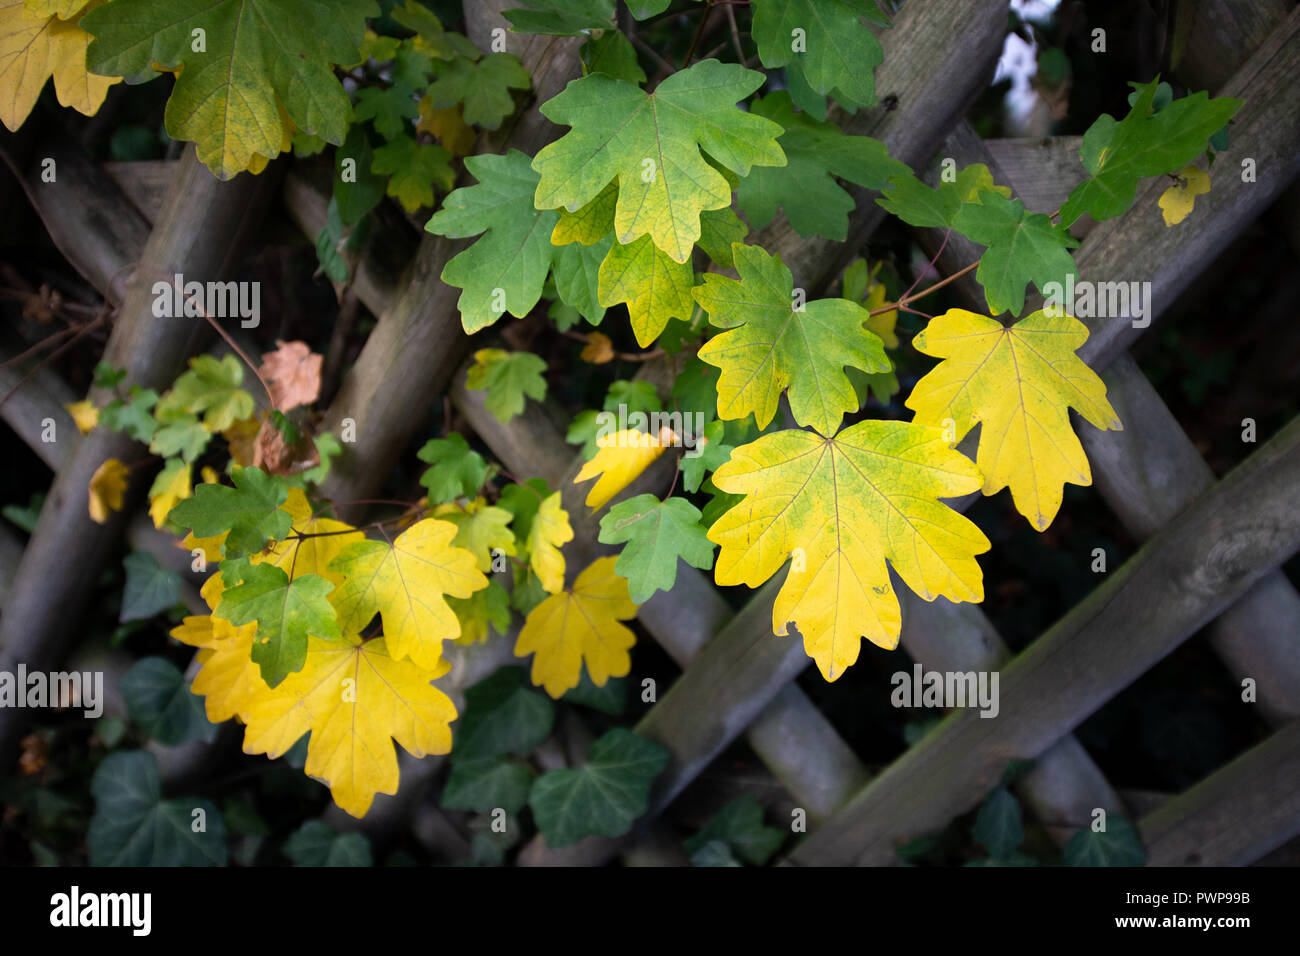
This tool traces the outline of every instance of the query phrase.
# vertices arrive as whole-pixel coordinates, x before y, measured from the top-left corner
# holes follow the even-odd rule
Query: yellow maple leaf
[[[79,27],[79,20],[63,19],[52,14],[46,16],[32,15],[48,9],[67,10],[72,3],[36,5],[30,13],[25,9],[24,0],[0,0],[0,119],[10,131],[16,131],[28,116],[47,80],[52,76],[59,104],[93,116],[102,104],[109,88],[122,79],[89,74],[85,67],[85,56],[92,37]],[[81,4],[89,9],[99,3]]]
[[[955,444],[977,424],[981,424],[977,464],[984,477],[983,494],[992,495],[1009,485],[1016,508],[1039,532],[1049,527],[1061,504],[1063,484],[1091,485],[1089,462],[1070,424],[1068,409],[1073,406],[1089,422],[1103,430],[1122,430],[1122,425],[1106,397],[1106,387],[1099,377],[1074,353],[1088,338],[1087,328],[1073,317],[1037,311],[1008,328],[991,318],[956,308],[934,318],[912,343],[921,353],[945,359],[915,385],[905,405],[915,411],[915,423],[942,427],[951,421],[950,436]]]
[[[359,633],[378,612],[382,618],[388,648],[394,659],[411,658],[417,666],[432,670],[440,661],[442,640],[459,637],[460,624],[443,595],[465,598],[488,584],[473,553],[452,544],[460,530],[451,522],[429,518],[416,523],[389,544],[368,540],[351,543],[331,563],[331,569],[344,577],[343,583],[328,596],[336,608],[343,633]]]
[[[560,548],[573,539],[574,535],[567,513],[561,506],[561,494],[557,491],[543,500],[529,530],[526,545],[529,556],[529,565],[546,591],[555,594],[563,589],[566,564]]]
[[[127,485],[126,478],[128,470],[124,464],[115,458],[109,458],[102,463],[92,475],[88,490],[88,508],[91,519],[97,523],[102,524],[106,522],[111,511],[120,511],[123,506],[124,496]]]
[[[65,408],[71,416],[81,435],[86,435],[98,425],[99,410],[89,399],[65,404]]]
[[[619,431],[598,438],[598,451],[583,467],[574,479],[576,485],[600,475],[599,480],[588,492],[585,502],[590,508],[600,508],[642,474],[663,452],[665,448],[677,443],[676,434],[665,426],[656,437],[634,428]]]
[[[342,640],[327,640],[311,637],[305,665],[275,688],[250,694],[244,749],[246,753],[263,753],[272,758],[283,755],[302,735],[311,732],[305,773],[328,784],[335,802],[352,816],[363,817],[369,809],[376,793],[395,794],[400,779],[394,740],[415,757],[450,752],[452,739],[450,724],[458,716],[451,700],[429,682],[450,670],[448,662],[432,670],[391,657],[383,641],[346,637]]]
[[[174,459],[168,462],[156,478],[149,493],[150,506],[149,513],[156,528],[162,528],[171,509],[182,500],[190,497],[192,493],[191,480],[191,465],[180,459]]]
[[[218,535],[207,537],[197,537],[190,531],[179,545],[184,549],[192,552],[196,550],[201,551],[204,561],[210,564],[219,563],[223,558],[223,548],[228,532],[223,532]],[[215,607],[215,602],[210,606]]]
[[[639,345],[644,348],[652,345],[672,318],[691,319],[695,305],[691,290],[694,284],[694,273],[690,263],[679,263],[664,252],[646,235],[626,245],[614,242],[598,270],[598,303],[608,308],[621,303],[626,304],[632,328]]]
[[[455,156],[460,157],[468,156],[473,150],[476,138],[475,130],[463,120],[462,105],[442,108],[433,106],[432,99],[427,93],[418,104],[419,116],[416,126],[416,131],[428,133],[435,137],[441,145]]]
[[[635,617],[637,606],[629,597],[626,580],[614,572],[615,556],[599,558],[579,574],[572,588],[547,597],[529,613],[517,639],[514,654],[518,657],[534,654],[531,671],[533,684],[543,686],[550,696],[557,699],[579,683],[584,663],[594,685],[603,686],[609,678],[625,676],[630,670],[629,650],[635,643],[635,634],[620,622]]]
[[[949,447],[940,430],[903,422],[870,420],[851,425],[829,440],[811,431],[790,429],[771,433],[733,451],[729,461],[714,472],[713,481],[722,491],[746,497],[714,521],[707,537],[721,547],[714,572],[718,585],[760,586],[791,558],[791,568],[774,603],[773,632],[785,636],[792,621],[803,637],[805,650],[828,680],[835,680],[858,658],[861,636],[886,649],[896,647],[902,619],[885,561],[921,598],[979,602],[983,598],[982,575],[974,556],[990,549],[989,541],[975,525],[939,500],[976,491],[982,482],[974,463]]]
[[[237,627],[224,619],[207,616],[187,616],[170,634],[180,642],[199,648],[196,659],[201,666],[191,685],[193,693],[204,697],[205,711],[210,722],[219,723],[235,716],[246,722],[249,716],[249,706],[255,695],[268,694],[272,691],[261,678],[260,669],[251,659],[252,647],[257,627],[256,621]]]
[[[1177,174],[1178,182],[1166,189],[1158,199],[1158,205],[1161,210],[1166,227],[1170,227],[1181,222],[1192,212],[1196,196],[1207,193],[1212,189],[1209,174],[1192,165],[1188,165]]]
[[[25,9],[29,18],[56,16],[65,20],[70,19],[82,10],[87,4],[89,0],[25,0]]]
[[[505,555],[516,555],[516,539],[509,526],[513,516],[504,509],[488,505],[485,499],[481,496],[463,507],[454,503],[446,503],[438,506],[433,513],[434,517],[447,521],[457,526],[458,532],[452,543],[457,547],[467,550],[476,558],[479,570],[485,573],[492,569],[493,550],[500,549]]]

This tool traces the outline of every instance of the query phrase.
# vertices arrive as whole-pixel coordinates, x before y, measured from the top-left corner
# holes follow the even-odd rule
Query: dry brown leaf
[[[587,343],[583,348],[580,354],[582,360],[595,364],[604,364],[614,359],[615,355],[610,338],[602,333],[598,332],[589,332],[587,336]]]
[[[323,356],[311,352],[306,343],[299,341],[287,342],[277,341],[278,349],[264,354],[260,373],[270,389],[272,401],[279,410],[285,411],[301,405],[310,405],[319,397]]]

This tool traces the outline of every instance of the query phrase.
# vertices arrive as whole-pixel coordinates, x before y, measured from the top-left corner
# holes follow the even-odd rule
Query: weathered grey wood
[[[1139,828],[1150,866],[1247,866],[1300,833],[1300,721],[1292,721],[1188,790],[1170,800],[1142,819]]]
[[[60,376],[47,367],[41,367],[0,406],[0,414],[5,422],[50,468],[57,470],[79,441],[79,431],[64,405],[77,399]],[[19,365],[0,365],[0,394],[7,395],[27,374],[29,368],[40,360],[41,356],[36,356]],[[6,336],[0,348],[0,363],[6,363],[23,350]],[[53,418],[55,425],[55,442],[46,442],[42,440],[43,420]]]
[[[1087,175],[1077,155],[1083,138],[1079,135],[1062,137],[990,139],[982,141],[1001,174],[994,177],[997,184],[1011,184],[1016,197],[1021,199],[1028,210],[1048,215],[1058,210],[1071,189]],[[964,120],[955,126],[943,148],[944,154],[958,159],[959,166],[975,160],[963,160],[959,145],[968,137],[979,138]]]
[[[176,160],[160,159],[156,160],[104,163],[102,169],[117,185],[121,191],[147,222],[154,222],[162,209],[168,187],[176,169]]]
[[[999,717],[989,720],[972,711],[956,712],[863,789],[849,804],[796,848],[789,860],[799,865],[891,863],[896,841],[935,829],[975,804],[996,782],[1008,759],[1033,757],[1049,747],[1300,548],[1300,511],[1293,507],[1294,489],[1300,481],[1300,423],[1297,419],[1205,494],[1001,672]]]
[[[270,177],[241,177],[221,184],[199,163],[190,147],[171,186],[164,210],[149,238],[108,343],[104,359],[128,372],[127,382],[160,389],[171,383],[194,344],[201,320],[156,318],[153,314],[152,283],[182,273],[205,281],[223,278],[234,268],[246,231],[255,221],[274,182]],[[81,440],[56,477],[16,577],[0,625],[0,669],[12,670],[20,660],[33,669],[47,669],[59,660],[73,634],[92,579],[121,534],[125,513],[116,513],[102,526],[92,522],[87,513],[87,490],[92,474],[108,457],[129,460],[137,445],[131,438],[105,430],[97,430]],[[0,710],[0,759],[10,753],[23,722],[21,710]],[[131,501],[138,501],[148,485],[137,474],[131,484]]]

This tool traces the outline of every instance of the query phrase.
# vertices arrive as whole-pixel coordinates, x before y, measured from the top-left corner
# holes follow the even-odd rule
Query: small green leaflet
[[[144,551],[134,551],[123,561],[126,574],[126,580],[119,617],[120,622],[146,619],[173,607],[179,602],[181,578],[175,571],[161,567],[152,554]]]
[[[707,472],[714,471],[729,459],[733,446],[724,442],[725,424],[717,419],[706,425],[701,435],[695,436],[697,453],[684,454],[679,462],[683,486],[688,493],[694,493],[698,490]]]
[[[417,119],[419,114],[418,105],[413,97],[414,89],[403,84],[396,84],[389,87],[363,87],[357,93],[357,101],[353,110],[353,121],[370,120],[378,132],[390,141],[410,127],[410,121]]]
[[[179,669],[165,658],[150,656],[141,659],[123,675],[119,685],[131,719],[154,740],[166,746],[175,746],[193,740],[213,740],[218,727],[207,720],[202,698],[190,692],[189,683]]]
[[[745,794],[728,802],[706,825],[700,832],[684,841],[683,847],[697,866],[702,864],[694,859],[708,844],[718,841],[745,861],[756,866],[763,866],[784,841],[785,835],[781,829],[764,825],[762,804],[751,794]]]
[[[196,415],[202,413],[204,424],[209,430],[216,432],[227,430],[237,421],[249,418],[254,412],[253,398],[241,387],[243,380],[243,367],[236,355],[228,354],[220,359],[204,354],[191,359],[189,369],[178,377],[172,389],[159,401],[156,413],[160,421],[175,421],[174,414],[184,412]]]
[[[499,349],[482,349],[475,353],[475,363],[467,372],[466,384],[469,389],[486,391],[485,406],[499,422],[506,423],[524,410],[526,396],[540,402],[546,396],[546,382],[543,376],[547,366],[543,359],[529,352],[509,352]]]
[[[1079,158],[1091,176],[1074,188],[1061,210],[1061,223],[1067,227],[1086,212],[1099,221],[1121,215],[1132,206],[1140,179],[1176,172],[1205,152],[1208,142],[1245,103],[1239,98],[1210,98],[1204,91],[1177,99],[1152,114],[1160,80],[1158,76],[1140,89],[1129,113],[1120,122],[1103,113],[1084,134]]]
[[[179,527],[191,529],[196,537],[212,537],[228,531],[225,546],[226,554],[250,554],[262,550],[268,540],[283,540],[289,533],[293,524],[290,515],[279,508],[287,498],[287,487],[282,480],[257,468],[235,468],[231,474],[235,487],[204,483],[195,488],[194,495],[176,505],[168,515],[168,519]]]
[[[454,183],[454,173],[450,165],[451,154],[439,145],[418,143],[411,136],[401,135],[373,151],[371,172],[388,176],[387,194],[398,200],[407,212],[414,212],[423,207],[431,207],[434,202],[434,186],[445,193]]]
[[[425,6],[413,0],[408,0],[403,7],[394,6],[390,14],[397,23],[415,32],[427,43],[438,58],[448,60],[458,56],[477,60],[482,54],[468,38],[460,34],[446,31],[437,16]],[[382,43],[391,39],[381,36],[377,40]]]
[[[520,6],[506,9],[503,13],[515,32],[548,35],[576,35],[595,30],[609,30],[612,25],[615,0],[520,0]]]
[[[453,759],[452,766],[441,797],[441,807],[449,809],[489,812],[499,807],[512,814],[520,811],[526,805],[535,774],[526,763],[508,757],[495,756],[477,758]]]
[[[428,86],[427,94],[436,108],[451,107],[463,102],[463,115],[466,123],[492,130],[497,129],[505,117],[513,113],[515,106],[510,89],[527,90],[531,88],[531,76],[514,55],[502,52],[490,54],[475,62],[461,56],[449,61],[439,60],[434,63],[435,81]]]
[[[141,442],[150,442],[157,427],[157,422],[152,412],[153,407],[158,403],[159,397],[155,390],[131,386],[125,399],[114,399],[103,408],[100,415],[100,423],[112,430],[122,432]]]
[[[1008,859],[1020,846],[1024,839],[1021,807],[1016,797],[1004,786],[999,786],[988,795],[980,807],[972,832],[973,839],[986,848],[992,858],[996,860]]]
[[[954,228],[972,240],[988,247],[980,259],[975,278],[983,285],[991,316],[1008,310],[1016,317],[1023,311],[1026,285],[1031,281],[1041,290],[1050,282],[1064,283],[1067,276],[1075,275],[1074,260],[1067,250],[1079,244],[1062,226],[1053,225],[1047,216],[1028,212],[1019,200],[1010,200],[986,189],[979,194],[980,203],[965,204],[954,218]]]
[[[691,292],[694,281],[694,273],[690,264],[675,261],[652,241],[650,235],[644,235],[627,244],[613,243],[598,272],[598,303],[605,307],[626,303],[632,328],[639,346],[644,348],[652,344],[672,318],[689,319],[694,309]]]
[[[343,145],[336,152],[334,183],[334,198],[337,202],[339,216],[343,224],[349,226],[354,225],[382,200],[387,187],[386,178],[371,171],[374,155],[365,126],[354,125]]]
[[[297,866],[320,867],[368,867],[373,865],[370,842],[365,834],[357,832],[343,834],[319,820],[310,820],[305,823],[284,842],[284,852]]]
[[[777,140],[789,160],[785,167],[756,167],[738,185],[737,198],[753,229],[762,229],[774,218],[778,206],[783,208],[792,228],[804,238],[814,235],[841,241],[847,236],[848,214],[854,207],[854,198],[833,179],[834,175],[871,189],[881,189],[888,177],[908,172],[906,165],[890,157],[884,144],[869,137],[845,135],[834,123],[817,121],[795,111],[788,92],[778,91],[752,103],[752,113],[777,121],[786,130]]]
[[[712,568],[715,547],[700,524],[701,512],[684,498],[672,497],[662,502],[652,494],[642,494],[617,504],[600,520],[599,542],[606,544],[626,543],[615,565],[616,573],[627,579],[630,598],[637,604],[645,603],[657,590],[670,591],[675,582],[679,557],[695,568],[708,571]]]
[[[1137,828],[1127,820],[1113,815],[1107,815],[1106,830],[1098,832],[1086,827],[1073,835],[1064,850],[1064,863],[1068,866],[1115,866],[1136,867],[1146,865],[1147,853],[1141,842]]]
[[[326,598],[334,585],[316,574],[299,574],[291,580],[283,569],[268,563],[252,565],[246,557],[221,562],[221,569],[225,588],[214,615],[238,625],[257,622],[257,630],[252,649],[252,660],[259,665],[262,678],[269,687],[276,687],[290,674],[302,669],[306,659],[308,636],[338,639],[341,635],[336,611]]]
[[[550,736],[555,718],[555,706],[550,698],[533,690],[526,669],[508,665],[466,690],[466,709],[456,728],[456,737],[453,748],[454,759],[471,759],[528,753]]]
[[[558,217],[554,211],[535,209],[534,196],[539,180],[526,155],[513,149],[505,155],[481,155],[466,158],[466,167],[478,181],[478,185],[457,189],[444,199],[443,207],[427,222],[426,231],[451,238],[464,238],[483,233],[481,239],[446,263],[441,280],[463,290],[458,302],[465,331],[471,334],[493,323],[506,311],[521,319],[538,303],[556,250],[549,239]]]
[[[627,832],[638,817],[646,811],[652,782],[663,772],[669,753],[659,745],[626,729],[614,728],[591,744],[586,765],[577,768],[547,771],[534,782],[529,799],[529,806],[548,846],[564,847],[590,835],[619,836]]]
[[[91,866],[186,866],[225,865],[227,858],[226,839],[222,815],[210,801],[191,797],[163,800],[156,761],[152,754],[144,751],[122,751],[111,754],[101,762],[92,779],[91,790],[96,805],[86,838]],[[206,827],[198,832],[191,827],[195,810],[203,811]]]
[[[752,35],[765,68],[786,67],[795,103],[818,118],[825,118],[825,96],[830,95],[850,112],[875,106],[874,69],[883,62],[883,48],[861,19],[880,27],[890,27],[890,21],[882,14],[874,0],[753,0]]]
[[[598,72],[635,84],[645,83],[647,78],[638,61],[636,51],[629,39],[619,30],[604,29],[599,36],[588,39],[581,48],[580,55],[588,73]]]
[[[763,74],[707,59],[670,76],[650,95],[630,83],[597,72],[574,82],[540,108],[547,119],[573,129],[538,153],[531,165],[541,175],[535,198],[536,208],[578,210],[615,180],[620,184],[614,222],[616,241],[625,245],[645,234],[674,261],[685,264],[700,233],[700,213],[731,205],[731,188],[725,177],[704,158],[701,149],[720,165],[743,176],[754,166],[782,166],[786,159],[775,139],[783,132],[777,124],[735,106],[763,83]]]
[[[794,296],[793,276],[783,263],[760,248],[736,244],[733,248],[739,281],[710,272],[692,294],[708,314],[711,325],[727,330],[711,339],[697,354],[701,360],[722,369],[717,385],[719,418],[730,421],[753,413],[760,428],[766,427],[775,415],[781,392],[788,387],[791,411],[799,424],[815,428],[825,436],[834,436],[844,413],[857,410],[857,397],[843,367],[852,366],[867,372],[883,372],[892,368],[880,339],[863,326],[870,313],[855,303],[836,298],[804,303]]]
[[[149,444],[150,451],[165,458],[172,458],[179,455],[187,462],[192,463],[202,454],[210,440],[212,433],[202,425],[194,414],[185,411],[165,410],[160,407],[155,418],[159,423]],[[178,458],[174,464],[185,467]],[[156,483],[155,488],[165,487]]]
[[[990,172],[985,164],[972,164],[954,173],[950,180],[942,180],[937,188],[930,187],[915,176],[909,169],[889,178],[884,194],[876,200],[881,207],[910,225],[929,228],[951,228],[959,211],[967,204],[979,204],[982,191],[992,191],[1009,199],[1011,192],[1008,186],[995,186]]]
[[[457,433],[450,433],[446,439],[431,439],[417,453],[418,459],[432,465],[421,477],[420,484],[428,489],[429,504],[434,505],[450,501],[462,496],[473,498],[488,478],[489,468],[482,456],[470,449],[464,438]]]

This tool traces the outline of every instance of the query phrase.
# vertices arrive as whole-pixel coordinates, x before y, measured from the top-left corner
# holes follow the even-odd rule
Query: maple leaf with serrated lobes
[[[785,167],[756,167],[738,186],[737,199],[751,226],[759,230],[770,224],[780,206],[794,231],[805,238],[814,235],[841,241],[847,236],[848,214],[855,206],[853,197],[833,179],[834,175],[870,189],[880,189],[889,177],[908,171],[905,164],[889,156],[885,144],[869,137],[845,135],[834,123],[817,121],[794,111],[788,91],[778,91],[754,102],[752,112],[776,121],[786,129],[778,141],[789,160]]]
[[[635,643],[634,633],[620,622],[635,617],[637,605],[629,598],[627,582],[615,573],[615,557],[604,557],[596,560],[579,574],[572,587],[547,597],[528,614],[514,648],[516,658],[534,654],[531,671],[531,680],[556,699],[578,685],[584,665],[595,686],[603,686],[610,677],[623,677],[630,671],[631,661],[628,651]]]
[[[909,224],[917,227],[946,228],[953,227],[957,214],[968,204],[980,204],[980,193],[988,191],[1009,199],[1012,193],[1009,187],[995,185],[990,170],[983,164],[971,164],[952,174],[952,179],[943,178],[937,187],[932,187],[923,182],[908,169],[892,176],[885,182],[883,194],[875,200],[884,209]]]
[[[403,133],[419,115],[418,103],[413,98],[414,90],[407,85],[397,84],[389,87],[364,87],[357,92],[357,101],[353,108],[353,122],[370,120],[375,128],[386,140],[391,140]]]
[[[426,95],[434,106],[443,108],[463,104],[463,116],[466,123],[492,130],[497,129],[503,120],[515,110],[515,103],[510,90],[531,90],[531,76],[513,54],[502,52],[489,54],[476,62],[463,57],[436,61],[432,67],[436,78],[429,86]]]
[[[745,497],[713,522],[707,537],[721,547],[714,572],[717,584],[759,587],[793,557],[791,568],[775,600],[772,618],[774,633],[784,636],[792,622],[803,637],[805,650],[828,681],[838,679],[858,658],[861,636],[888,650],[897,645],[902,619],[886,563],[922,598],[978,602],[983,598],[982,574],[974,556],[990,549],[990,542],[974,524],[941,501],[978,490],[983,482],[975,464],[949,447],[942,430],[904,422],[867,420],[844,429],[830,439],[802,429],[773,432],[732,451],[730,459],[711,478],[720,491]]]
[[[712,273],[692,293],[714,326],[727,330],[709,340],[698,352],[699,359],[722,370],[717,385],[717,416],[730,421],[753,413],[760,429],[766,427],[775,414],[781,392],[788,388],[791,411],[798,423],[832,435],[845,413],[857,410],[857,397],[844,369],[847,365],[868,372],[884,372],[892,367],[879,338],[864,327],[869,313],[855,303],[836,298],[804,303],[799,311],[795,308],[793,277],[781,260],[756,247],[736,245],[733,250],[740,281]]]
[[[343,141],[352,107],[332,65],[356,63],[367,17],[379,16],[379,6],[368,0],[115,0],[86,14],[80,23],[94,38],[86,54],[86,66],[95,73],[137,80],[151,76],[155,67],[178,74],[164,114],[167,131],[173,139],[196,142],[199,158],[220,178],[227,179],[281,152],[293,128],[337,144]],[[193,31],[202,29],[205,42],[202,51],[193,49]]]
[[[98,0],[71,0],[67,2],[39,4],[22,0],[0,0],[0,120],[11,132],[17,130],[29,115],[46,83],[52,76],[59,103],[88,116],[94,115],[103,103],[109,88],[121,79],[95,75],[86,70],[86,49],[92,38],[79,26],[81,11],[100,5]]]
[[[599,289],[598,302],[606,307],[622,303],[627,305],[632,329],[640,347],[649,347],[673,318],[688,320],[695,309],[691,294],[694,281],[694,273],[689,263],[678,263],[656,246],[647,234],[625,245],[613,242],[598,272]]]
[[[304,734],[311,733],[304,773],[327,784],[337,805],[356,818],[365,816],[376,793],[395,794],[400,780],[394,740],[415,757],[451,752],[451,723],[457,716],[452,700],[429,682],[445,675],[451,666],[445,662],[433,670],[422,668],[409,661],[392,658],[383,641],[366,641],[347,635],[341,641],[311,639],[304,668],[272,690],[252,694],[248,704],[243,752],[276,758],[286,753]],[[350,694],[343,690],[350,679]]]
[[[1140,88],[1128,114],[1119,122],[1108,114],[1102,114],[1085,133],[1078,156],[1090,176],[1076,186],[1061,208],[1061,223],[1067,227],[1086,212],[1099,221],[1121,215],[1133,205],[1139,180],[1177,171],[1205,152],[1208,142],[1244,104],[1244,100],[1231,98],[1211,98],[1203,91],[1180,98],[1151,113],[1159,86],[1159,76]]]
[[[561,548],[575,537],[567,514],[561,504],[560,492],[551,493],[543,479],[530,479],[525,486],[511,485],[503,490],[499,504],[514,515],[513,525],[517,539],[523,543],[529,566],[547,592],[556,593],[563,589],[566,564]]]
[[[599,542],[607,544],[626,543],[614,567],[617,573],[628,580],[629,596],[637,605],[647,600],[658,590],[670,591],[675,583],[678,559],[702,570],[712,569],[715,547],[700,524],[701,513],[684,498],[674,497],[662,501],[653,495],[643,494],[615,505],[600,521]]]
[[[1035,312],[1009,328],[977,313],[954,309],[936,317],[912,341],[918,351],[944,360],[916,384],[905,404],[916,412],[915,421],[922,425],[942,425],[947,419],[955,423],[955,441],[959,441],[977,424],[981,425],[977,463],[984,477],[983,494],[992,495],[1009,486],[1017,509],[1039,532],[1048,528],[1061,505],[1063,484],[1091,485],[1091,474],[1086,455],[1070,425],[1068,409],[1073,407],[1098,429],[1121,430],[1121,422],[1107,399],[1104,382],[1074,353],[1089,337],[1085,325],[1070,316]]]
[[[565,90],[541,106],[542,113],[553,122],[573,128],[538,153],[531,165],[542,175],[534,198],[537,208],[578,210],[617,179],[619,188],[614,220],[616,240],[625,245],[645,234],[676,262],[685,263],[701,233],[700,213],[731,205],[731,185],[704,157],[702,150],[720,165],[743,176],[754,166],[785,164],[785,157],[776,141],[782,130],[775,122],[742,111],[735,105],[763,83],[763,75],[736,65],[706,59],[670,76],[650,95],[630,83],[598,73],[570,82]]]
[[[313,574],[322,577],[337,589],[345,582],[343,576],[330,568],[330,564],[348,545],[365,540],[362,532],[343,522],[317,514],[302,489],[290,487],[280,509],[291,517],[291,528],[283,540],[273,542],[263,551],[249,557],[254,564],[269,563],[292,575]]]
[[[426,231],[450,238],[465,238],[483,233],[483,237],[448,261],[440,278],[448,284],[463,290],[458,302],[464,330],[471,334],[493,323],[506,311],[521,319],[539,302],[556,251],[549,238],[557,220],[555,211],[535,209],[533,199],[539,178],[529,165],[529,157],[514,149],[505,154],[467,157],[465,166],[479,184],[454,190],[426,225]]]
[[[316,574],[297,574],[291,579],[284,570],[270,563],[252,564],[247,557],[222,561],[221,570],[224,590],[213,615],[237,625],[258,624],[252,647],[252,660],[259,666],[262,679],[272,689],[305,665],[308,637],[339,639],[341,635],[337,613],[327,597],[334,586]]]
[[[434,509],[433,516],[456,526],[459,530],[451,544],[468,551],[474,556],[481,571],[487,573],[491,570],[493,562],[493,551],[500,550],[504,555],[514,556],[516,552],[515,534],[509,527],[514,516],[506,509],[488,505],[484,498],[480,497],[463,506],[453,503],[443,504]]]
[[[484,405],[499,422],[506,423],[523,411],[526,397],[541,401],[546,395],[546,381],[542,373],[546,371],[546,362],[538,356],[528,352],[509,352],[495,348],[478,350],[474,355],[474,363],[467,372],[466,387],[473,390],[486,390]]]
[[[874,35],[860,22],[863,17],[878,27],[891,25],[874,0],[753,0],[752,37],[758,48],[760,60],[767,69],[783,67],[798,77],[790,86],[801,109],[824,118],[825,112],[824,96],[830,95],[850,111],[875,106],[874,69],[883,62],[883,49]]]
[[[434,205],[434,186],[444,192],[451,190],[455,177],[450,165],[451,154],[441,146],[419,143],[409,136],[402,135],[394,138],[384,145],[374,150],[371,172],[388,176],[387,195],[397,199],[406,211],[412,213],[423,207]]]
[[[292,517],[279,508],[287,499],[287,487],[283,480],[254,467],[234,468],[232,472],[233,487],[216,484],[203,484],[196,488],[193,496],[179,503],[168,515],[168,520],[180,527],[191,529],[196,537],[207,538],[226,532],[225,547],[228,555],[250,554],[260,551],[269,540],[282,540],[292,528]]]
[[[954,217],[953,227],[972,240],[987,247],[980,259],[975,278],[982,284],[991,313],[996,315],[1007,310],[1017,317],[1024,307],[1026,285],[1032,281],[1041,291],[1049,282],[1066,282],[1065,277],[1076,275],[1073,257],[1067,251],[1079,245],[1063,226],[1054,225],[1047,216],[1029,212],[1019,200],[1010,200],[989,190],[980,193],[980,203],[965,204]]]
[[[451,545],[460,530],[451,522],[429,518],[421,520],[389,543],[367,540],[350,544],[331,562],[330,569],[344,576],[344,582],[332,596],[344,633],[359,633],[377,613],[381,616],[389,653],[396,659],[410,658],[417,665],[430,670],[440,662],[442,640],[459,637],[460,626],[444,595],[465,598],[488,584],[472,552]]]
[[[211,723],[219,723],[237,715],[247,723],[248,706],[254,694],[269,690],[251,657],[257,623],[239,626],[211,615],[185,617],[170,633],[176,640],[199,649],[195,659],[200,667],[191,684],[192,693],[204,697],[205,711]]]
[[[172,388],[158,403],[156,414],[160,420],[173,413],[186,412],[196,415],[202,413],[205,427],[214,432],[221,432],[231,427],[235,422],[251,417],[255,407],[252,397],[242,387],[243,367],[236,356],[229,354],[220,359],[210,355],[200,355],[189,360],[190,368],[177,378]]]
[[[451,433],[444,439],[431,439],[416,453],[419,460],[433,465],[421,476],[420,484],[428,489],[429,504],[436,504],[462,497],[474,497],[489,478],[491,470],[480,454],[470,449],[464,438],[457,433]]]
[[[416,33],[416,48],[442,60],[449,60],[459,56],[475,60],[483,55],[466,36],[446,30],[440,20],[430,9],[414,0],[408,0],[403,6],[394,6],[389,15],[398,23]]]

